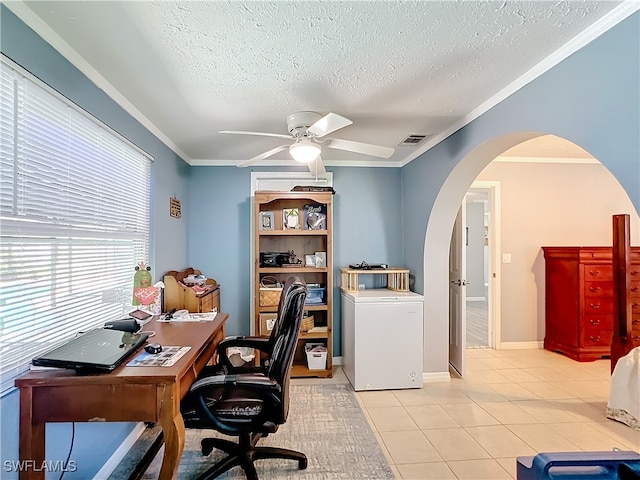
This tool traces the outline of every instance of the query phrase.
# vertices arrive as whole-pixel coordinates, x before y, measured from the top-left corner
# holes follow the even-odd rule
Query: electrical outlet
[[[365,284],[359,284],[358,287],[359,290],[365,290],[366,287]]]

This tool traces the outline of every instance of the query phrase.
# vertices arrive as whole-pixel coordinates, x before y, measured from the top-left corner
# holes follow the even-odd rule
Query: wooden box
[[[200,275],[202,274],[198,269],[188,268],[181,271],[169,271],[164,275],[163,280],[165,286],[164,293],[164,301],[163,310],[166,312],[174,308],[177,310],[185,309],[190,312],[199,313],[207,313],[215,310],[220,312],[220,291],[219,286],[215,280],[210,278],[206,280],[205,290],[201,292],[197,292],[192,288],[181,282],[190,275]]]
[[[258,334],[261,336],[269,336],[277,317],[277,313],[259,313],[260,321],[260,326]]]

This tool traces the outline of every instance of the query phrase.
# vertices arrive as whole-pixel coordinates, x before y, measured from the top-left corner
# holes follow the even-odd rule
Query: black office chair
[[[307,291],[305,283],[297,278],[287,280],[288,289],[282,300],[282,319],[269,362],[262,371],[201,376],[192,386],[181,404],[182,415],[187,428],[214,429],[224,434],[240,437],[238,443],[219,438],[204,438],[201,443],[203,455],[208,455],[215,447],[229,454],[200,476],[200,480],[215,478],[235,466],[240,466],[249,480],[258,480],[254,460],[269,458],[280,458],[297,460],[299,469],[307,468],[307,458],[303,453],[275,447],[257,446],[259,440],[276,431],[286,421],[289,408],[289,387],[290,375],[297,344]]]
[[[225,373],[243,373],[255,371],[260,371],[269,363],[273,350],[282,322],[283,304],[288,292],[294,284],[295,278],[291,276],[285,283],[283,287],[279,302],[275,321],[269,337],[251,336],[240,336],[228,337],[219,343],[217,349],[218,357],[216,365],[207,366],[201,375],[209,375]],[[258,358],[259,364],[252,363],[243,365],[236,366],[230,361],[229,350],[235,347],[248,348],[257,350],[255,354]]]

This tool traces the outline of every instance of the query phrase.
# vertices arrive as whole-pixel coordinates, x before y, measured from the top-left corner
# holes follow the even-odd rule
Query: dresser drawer
[[[613,281],[585,281],[585,285],[584,292],[585,297],[613,297]]]
[[[601,330],[612,331],[613,327],[613,314],[606,314],[604,315],[585,315],[583,325],[584,330],[592,334],[597,331]]]
[[[611,344],[613,332],[610,329],[609,331],[603,330],[583,330],[581,337],[581,347],[609,347]]]
[[[585,297],[584,302],[584,315],[599,314],[609,314],[613,312],[613,299],[605,297]]]
[[[602,265],[596,264],[594,265],[586,264],[582,266],[584,269],[584,281],[603,281],[601,280],[610,281],[613,279],[613,270],[611,265]]]

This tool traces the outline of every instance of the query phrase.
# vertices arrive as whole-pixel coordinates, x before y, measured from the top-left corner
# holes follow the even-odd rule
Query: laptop
[[[107,372],[113,370],[142,345],[148,338],[148,334],[137,334],[109,329],[98,328],[87,332],[75,338],[60,346],[32,359],[33,366],[55,367],[88,371]]]

